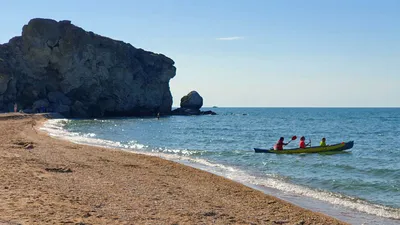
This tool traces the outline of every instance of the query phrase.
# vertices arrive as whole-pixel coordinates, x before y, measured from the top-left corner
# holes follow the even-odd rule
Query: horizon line
[[[200,108],[400,108],[400,106],[203,106]],[[172,106],[172,108],[178,108],[181,106]]]

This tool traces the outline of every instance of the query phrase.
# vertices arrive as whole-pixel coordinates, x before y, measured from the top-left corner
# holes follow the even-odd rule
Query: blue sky
[[[177,68],[177,75],[170,82],[175,106],[179,105],[180,98],[192,90],[196,90],[204,97],[204,106],[289,107],[400,107],[400,1],[394,0],[369,1],[365,0],[307,0],[302,1],[275,0],[240,0],[153,0],[75,1],[48,1],[44,0],[28,1],[5,0],[1,2],[2,10],[0,17],[0,43],[4,43],[14,36],[20,35],[22,27],[32,18],[38,17],[59,20],[71,20],[73,24],[96,33],[129,43],[136,47],[163,54],[173,59]]]

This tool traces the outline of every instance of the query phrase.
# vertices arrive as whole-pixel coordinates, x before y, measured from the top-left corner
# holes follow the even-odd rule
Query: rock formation
[[[186,95],[181,98],[180,107],[172,111],[173,116],[174,115],[208,115],[206,114],[216,115],[216,113],[212,111],[201,111],[200,108],[202,107],[203,103],[203,99],[197,91],[191,91]]]
[[[181,98],[180,108],[188,108],[196,110],[198,110],[202,107],[203,103],[203,98],[195,91],[191,91],[191,92]]]
[[[14,102],[18,104],[18,110],[29,112],[47,111],[58,112],[67,117],[91,117],[145,115],[167,114],[171,113],[172,99],[169,87],[169,80],[175,76],[176,69],[173,60],[161,54],[157,54],[136,48],[129,44],[104,37],[84,30],[74,25],[69,21],[56,21],[48,19],[33,19],[23,27],[22,36],[12,38],[9,42],[0,46],[0,111],[13,111]]]

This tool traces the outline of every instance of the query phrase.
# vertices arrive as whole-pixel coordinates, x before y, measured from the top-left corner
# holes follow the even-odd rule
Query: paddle
[[[290,141],[286,144],[289,144],[292,140],[296,140],[297,138],[297,136],[292,136],[291,140],[288,140]]]
[[[297,138],[297,136],[292,136],[291,140],[288,140],[290,141],[286,143],[286,145],[289,144],[292,140],[296,140]],[[271,148],[270,149],[270,150],[274,150],[274,147],[273,147]]]

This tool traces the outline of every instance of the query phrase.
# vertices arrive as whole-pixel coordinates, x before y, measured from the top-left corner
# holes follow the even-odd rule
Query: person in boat
[[[306,144],[305,142],[305,138],[303,135],[300,139],[299,146],[299,148],[307,148],[305,147],[310,146],[311,143],[310,142]]]
[[[284,143],[284,137],[280,137],[280,138],[274,146],[274,150],[283,150],[283,146],[288,144],[289,143]]]
[[[327,138],[323,137],[320,143],[320,146],[323,147],[327,146],[326,143],[326,139]]]

